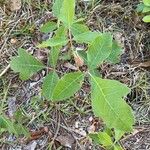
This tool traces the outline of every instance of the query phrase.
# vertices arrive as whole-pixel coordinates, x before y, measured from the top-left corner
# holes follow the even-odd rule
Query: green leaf
[[[122,53],[123,52],[121,46],[120,47],[116,41],[113,41],[111,54],[109,56],[107,59],[107,61],[112,62],[110,63],[114,63],[114,64],[119,62],[119,58],[121,57],[119,57]]]
[[[100,64],[110,55],[112,48],[112,37],[110,33],[103,33],[102,35],[96,38],[89,48],[87,53],[88,63],[89,68],[92,69],[97,68],[99,64]]]
[[[37,46],[39,48],[53,47],[61,45],[66,45],[68,41],[66,39],[62,38],[58,38],[54,37],[55,38],[52,38],[42,42],[42,43]]]
[[[150,6],[150,0],[143,0],[144,5],[149,6]]]
[[[121,146],[116,144],[115,146],[114,144],[114,150],[124,150]]]
[[[77,35],[74,36],[73,40],[78,42],[81,43],[85,43],[89,44],[95,40],[95,39],[101,35],[102,34],[98,32],[94,32],[88,31],[89,32],[85,32],[81,34]]]
[[[144,8],[145,7],[143,3],[141,3],[137,5],[136,11],[138,12],[142,12]]]
[[[115,129],[114,132],[115,130],[115,141],[119,141],[121,138],[125,133],[124,131],[119,130]]]
[[[56,47],[52,47],[50,53],[49,57],[49,61],[50,65],[54,68],[56,67],[59,55],[61,47],[62,46],[54,46]]]
[[[55,0],[55,4],[54,2],[52,9],[53,14],[57,17],[60,15],[60,11],[62,6],[63,0]]]
[[[45,78],[43,82],[42,91],[43,97],[44,95],[46,99],[47,98],[49,100],[53,99],[52,98],[52,95],[55,87],[59,79],[59,78],[56,72],[50,72]]]
[[[60,26],[56,31],[55,34],[55,38],[57,38],[66,39],[67,35],[67,31],[65,27],[64,26]]]
[[[48,33],[53,31],[53,30],[57,28],[57,24],[54,22],[49,21],[46,23],[42,26],[41,25],[40,31],[44,33]]]
[[[0,116],[0,129],[6,129],[9,133],[14,134],[17,136],[20,135],[26,135],[24,136],[29,137],[29,131],[24,127],[20,124],[17,124],[10,120],[6,117],[4,116]]]
[[[146,6],[144,7],[142,12],[145,13],[150,11],[150,6]]]
[[[39,71],[45,67],[43,64],[34,57],[25,51],[24,49],[20,48],[18,51],[18,56],[12,57],[10,63],[10,65],[13,71],[14,70],[15,72],[19,72],[20,74],[20,76],[22,80],[26,80],[30,78],[31,76]]]
[[[113,145],[113,143],[110,136],[105,132],[100,132],[96,133],[93,133],[89,135],[96,144],[100,144],[107,147]]]
[[[87,26],[83,24],[77,23],[73,23],[75,24],[72,24],[71,28],[71,32],[73,36],[74,36],[84,33],[84,32],[88,32],[89,30]]]
[[[17,133],[17,135],[24,135],[26,137],[30,137],[30,133],[29,132],[23,125],[19,124],[13,124],[14,127]]]
[[[65,27],[63,26],[60,27],[56,30],[55,35],[54,37],[42,42],[42,43],[37,46],[40,48],[53,47],[66,45],[68,41],[66,37],[67,33],[67,31]]]
[[[143,20],[144,22],[149,23],[150,21],[150,15],[148,15],[144,17]]]
[[[60,10],[60,14],[58,18],[59,18],[59,20],[63,22],[65,26],[67,26],[69,29],[72,24],[73,24],[75,12],[75,0],[64,0],[62,4],[62,6]]]
[[[53,101],[59,101],[70,98],[72,96],[80,89],[84,78],[84,74],[80,72],[75,72],[73,73],[69,73],[64,75],[58,82],[55,88],[54,87],[53,97]]]
[[[95,114],[97,116],[102,118],[106,124],[108,128],[112,128],[123,131],[128,132],[128,131],[132,131],[132,126],[134,123],[134,119],[131,108],[129,106],[122,98],[127,95],[130,91],[130,90],[128,87],[121,83],[117,81],[113,80],[102,79],[97,77],[91,76],[92,78],[92,90],[91,94],[92,100],[92,107]]]

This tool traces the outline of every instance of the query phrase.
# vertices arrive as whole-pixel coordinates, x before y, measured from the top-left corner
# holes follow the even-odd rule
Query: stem
[[[0,74],[0,78],[1,77],[7,72],[10,67],[10,63]]]
[[[69,38],[71,49],[73,52],[73,47],[72,40],[71,31],[69,27]]]

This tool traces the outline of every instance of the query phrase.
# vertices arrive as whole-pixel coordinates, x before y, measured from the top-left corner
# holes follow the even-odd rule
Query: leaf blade
[[[73,23],[74,19],[75,11],[75,0],[71,0],[67,1],[69,0],[64,0],[62,4],[61,11],[60,9],[60,14],[58,18],[60,19],[58,20],[60,20],[64,23],[65,27],[66,25],[69,29]]]
[[[127,103],[121,98],[130,92],[129,88],[117,81],[113,80],[102,79],[97,77],[92,77],[92,90],[91,94],[92,100],[92,104],[93,110],[96,116],[101,117],[105,122],[108,128],[114,128],[123,131],[127,132],[132,130],[132,126],[134,123],[134,118],[131,109]],[[114,100],[113,98],[114,96]]]
[[[26,80],[30,78],[31,76],[44,68],[46,67],[39,61],[34,57],[25,51],[24,49],[20,48],[18,51],[18,56],[15,56],[11,58],[10,65],[12,70],[14,70],[14,72],[19,72],[20,74],[20,76],[22,80]]]
[[[72,73],[69,73],[63,76],[58,82],[54,90],[53,95],[53,101],[59,101],[69,98],[81,88],[82,82],[84,78],[84,74],[80,72],[76,72]]]
[[[59,79],[59,78],[56,72],[52,72],[48,74],[45,78],[43,82],[42,88],[42,92],[43,96],[47,98],[49,100],[53,99],[52,98],[52,95],[55,87]]]
[[[144,5],[149,6],[150,6],[150,0],[143,0]]]
[[[54,46],[56,47],[52,47],[50,53],[49,57],[49,61],[50,65],[54,68],[56,67],[59,55],[61,46]]]
[[[110,63],[114,63],[114,64],[119,62],[119,57],[122,53],[122,50],[121,45],[120,47],[116,41],[113,41],[112,46],[112,50],[110,54],[107,59],[107,61],[112,62]]]
[[[52,8],[52,13],[53,11],[54,16],[58,17],[60,15],[60,11],[62,6],[63,0],[55,0],[55,2]]]
[[[88,64],[89,68],[92,69],[96,68],[101,63],[110,55],[112,48],[112,37],[110,33],[103,33],[103,34],[96,38],[89,48],[87,52]]]
[[[78,42],[81,43],[85,43],[89,44],[95,40],[95,39],[101,35],[101,33],[88,31],[89,32],[80,33],[82,34],[76,35],[74,36],[73,40]]]
[[[42,26],[41,25],[40,31],[44,33],[48,33],[53,31],[53,30],[57,28],[57,24],[55,22],[49,21],[47,22]]]
[[[74,23],[74,25],[73,23],[71,27],[71,31],[74,37],[75,36],[76,36],[85,32],[88,32],[89,30],[87,26],[83,24],[79,23]]]
[[[146,15],[142,20],[147,23],[149,23],[150,21],[150,15]]]

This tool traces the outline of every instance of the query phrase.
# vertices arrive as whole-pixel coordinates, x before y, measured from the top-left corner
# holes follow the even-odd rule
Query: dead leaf
[[[49,131],[48,127],[44,127],[42,128],[37,131],[32,131],[30,134],[31,136],[29,140],[36,140],[43,136],[45,134],[49,134],[50,136],[50,131]],[[51,138],[52,137],[50,137],[50,138]]]
[[[133,67],[137,67],[148,68],[150,67],[150,60],[143,62],[137,62],[133,63]]]
[[[21,7],[21,0],[9,0],[10,4],[10,10],[13,11],[19,10]]]
[[[66,63],[63,65],[67,68],[74,70],[78,70],[77,67],[76,67],[70,63]]]
[[[74,53],[74,59],[77,67],[80,67],[84,65],[84,60],[76,53]]]
[[[57,141],[63,146],[70,148],[72,148],[72,146],[75,141],[73,137],[69,135],[64,136],[62,135],[61,135],[57,137],[56,140]]]

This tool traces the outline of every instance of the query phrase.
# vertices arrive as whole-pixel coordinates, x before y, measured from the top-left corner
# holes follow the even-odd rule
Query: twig
[[[0,74],[0,78],[1,77],[7,72],[10,67],[10,63]]]

